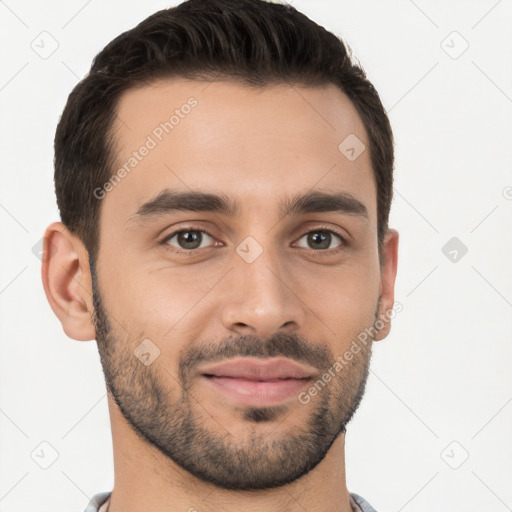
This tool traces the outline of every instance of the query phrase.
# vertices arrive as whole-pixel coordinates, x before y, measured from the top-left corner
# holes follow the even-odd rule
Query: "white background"
[[[347,488],[365,497],[378,511],[512,511],[512,273],[509,266],[512,260],[512,0],[452,1],[401,0],[385,1],[293,0],[293,5],[349,43],[376,87],[389,114],[396,138],[395,196],[390,223],[401,233],[396,297],[404,306],[394,321],[391,336],[375,345],[372,370],[363,403],[347,431]],[[47,303],[40,280],[40,261],[32,252],[47,225],[58,218],[53,188],[53,135],[68,94],[90,66],[91,60],[111,39],[158,10],[179,3],[166,1],[39,1],[0,0],[0,101],[1,115],[0,258],[1,357],[0,376],[0,512],[82,511],[93,494],[113,488],[112,450],[105,387],[95,343],[68,340]],[[467,253],[453,262],[441,250],[453,236],[467,247]],[[30,457],[34,449],[50,462],[52,450],[41,442],[49,443],[60,455],[48,469],[43,469]],[[59,44],[55,52],[44,60],[32,49],[44,37],[47,50],[53,43],[45,31]]]

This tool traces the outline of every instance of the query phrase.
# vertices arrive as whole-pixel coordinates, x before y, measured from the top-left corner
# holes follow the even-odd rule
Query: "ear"
[[[74,235],[60,222],[54,222],[45,230],[43,245],[42,272],[42,280],[46,296],[52,309],[60,321],[67,336],[76,340],[83,341],[95,339],[95,330],[93,320],[92,285],[89,264],[88,252],[79,238]]]
[[[378,318],[376,324],[379,329],[373,341],[378,341],[384,339],[389,334],[391,327],[391,323],[390,314],[393,310],[394,302],[394,291],[397,269],[399,233],[395,230],[389,229],[384,237],[382,252],[380,295]]]

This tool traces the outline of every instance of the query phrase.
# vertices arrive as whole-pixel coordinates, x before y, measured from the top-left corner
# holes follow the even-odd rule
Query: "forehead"
[[[376,215],[376,193],[366,130],[352,102],[334,85],[313,88],[288,84],[283,84],[254,88],[227,81],[212,82],[177,79],[167,79],[125,91],[119,99],[113,127],[116,163],[113,174],[123,168],[122,177],[110,190],[102,207],[116,214],[132,215],[145,202],[166,188],[187,191],[195,190],[232,196],[247,207],[261,208],[272,203],[272,198],[289,196],[315,189],[350,193],[365,203],[371,218]]]

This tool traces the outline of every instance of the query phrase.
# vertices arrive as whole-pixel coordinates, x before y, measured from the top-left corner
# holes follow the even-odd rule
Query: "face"
[[[354,159],[338,148],[349,135],[369,147],[364,127],[351,102],[335,87],[310,88],[279,85],[257,90],[232,83],[170,80],[128,91],[120,98],[114,130],[118,173],[96,195],[101,198],[100,245],[93,273],[96,336],[109,391],[129,425],[146,441],[192,475],[226,489],[259,489],[279,486],[295,480],[319,464],[353,415],[363,395],[371,352],[371,339],[346,355],[359,335],[374,324],[382,309],[379,299],[382,289],[377,239],[376,189],[368,149]],[[264,363],[295,363],[294,371],[276,365],[277,380]],[[215,364],[233,362],[231,370],[214,369]],[[257,364],[246,368],[243,361]]]

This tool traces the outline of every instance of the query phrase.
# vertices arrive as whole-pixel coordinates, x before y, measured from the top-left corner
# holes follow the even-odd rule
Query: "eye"
[[[203,230],[195,229],[183,229],[173,233],[164,239],[162,242],[184,250],[195,250],[209,246],[208,239],[213,240],[213,238],[210,234]],[[206,241],[206,245],[201,245]],[[171,242],[175,239],[175,243]]]
[[[304,248],[311,248],[315,250],[337,249],[344,243],[344,239],[338,234],[330,230],[318,229],[317,230],[311,231],[302,236],[300,240],[306,238],[306,244],[309,244]],[[333,236],[341,241],[334,247],[330,247],[333,240]]]
[[[211,246],[215,238],[203,229],[196,229],[191,227],[189,228],[181,229],[172,233],[164,238],[161,243],[180,249],[184,252],[193,251]],[[337,233],[329,229],[317,229],[304,234],[299,240],[298,247],[313,249],[314,251],[325,252],[342,250],[346,244],[344,237]],[[305,238],[305,246],[299,242]],[[338,239],[337,245],[331,246]]]

